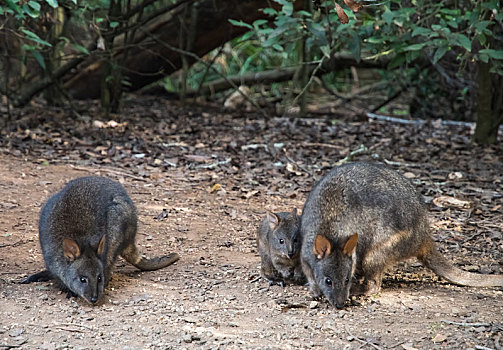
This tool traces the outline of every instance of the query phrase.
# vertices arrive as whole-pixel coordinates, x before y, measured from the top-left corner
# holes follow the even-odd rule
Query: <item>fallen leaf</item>
[[[211,188],[210,193],[213,193],[221,190],[222,188],[221,184],[218,183],[216,184]]]
[[[435,343],[439,343],[443,342],[448,338],[444,335],[439,333],[440,334],[438,334],[431,340]]]
[[[468,209],[471,207],[471,203],[468,201],[460,200],[453,197],[447,196],[440,196],[433,199],[433,203],[437,206],[443,208],[453,208],[464,209]]]
[[[401,345],[404,350],[418,350],[415,348],[411,345],[409,345],[410,343],[406,344],[401,344]]]

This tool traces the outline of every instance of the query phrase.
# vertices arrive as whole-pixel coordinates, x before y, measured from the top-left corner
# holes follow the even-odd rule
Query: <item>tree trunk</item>
[[[500,123],[501,123],[501,103],[499,100],[502,98],[495,95],[495,99],[493,102],[493,97],[494,93],[492,87],[492,82],[490,70],[490,64],[479,61],[478,64],[478,96],[477,117],[477,121],[474,136],[474,141],[481,144],[492,144],[496,143]],[[501,94],[501,90],[496,89],[500,95]]]
[[[124,63],[123,76],[131,85],[128,89],[135,91],[164,77],[182,68],[182,55],[171,48],[182,48],[186,46],[180,40],[179,32],[181,28],[179,20],[179,16],[183,10],[183,6],[173,13],[169,13],[144,26],[143,35],[139,35],[134,47],[130,48],[128,55]],[[198,9],[198,21],[196,26],[195,40],[192,53],[201,57],[226,42],[243,34],[247,29],[243,27],[236,27],[229,23],[228,19],[242,20],[247,23],[253,23],[256,19],[270,18],[259,10],[270,6],[278,7],[277,3],[266,0],[204,0],[199,2]],[[76,74],[68,79],[64,84],[66,90],[74,97],[80,99],[87,99],[98,98],[101,92],[100,84],[106,65],[104,61],[96,61],[92,57],[76,70]],[[301,9],[303,5],[303,0],[297,0],[294,5],[296,10]],[[188,64],[193,64],[195,60],[193,57],[187,57]],[[191,23],[185,23],[186,28],[192,28]],[[119,52],[115,55],[120,58],[123,52]],[[166,43],[162,45],[158,42]]]

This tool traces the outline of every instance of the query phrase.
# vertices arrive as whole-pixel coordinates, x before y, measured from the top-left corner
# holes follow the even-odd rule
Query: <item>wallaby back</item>
[[[261,258],[261,271],[264,278],[268,279],[270,283],[280,283],[292,281],[296,283],[303,283],[304,279],[300,263],[300,247],[301,243],[300,230],[300,218],[295,208],[290,213],[286,212],[275,213],[267,212],[259,227],[257,234],[257,242],[258,248]]]
[[[49,199],[42,209],[39,222],[39,238],[47,270],[28,277],[22,282],[26,283],[54,278],[62,287],[92,303],[97,302],[109,281],[112,270],[118,255],[122,255],[130,263],[143,270],[153,270],[167,266],[178,259],[178,255],[174,254],[150,260],[140,256],[135,244],[135,238],[137,230],[137,216],[135,207],[122,185],[104,177],[82,177],[71,181],[58,193]]]
[[[416,257],[425,265],[441,276],[454,283],[473,286],[502,286],[502,276],[475,275],[456,268],[439,253],[431,237],[426,212],[420,196],[413,185],[404,177],[383,165],[366,163],[350,163],[335,168],[317,183],[308,196],[303,211],[301,225],[302,244],[301,259],[303,270],[309,282],[311,293],[315,296],[323,295],[335,306],[342,308],[349,294],[352,280],[354,276],[363,278],[363,293],[374,293],[380,290],[382,276],[386,268],[401,260]]]

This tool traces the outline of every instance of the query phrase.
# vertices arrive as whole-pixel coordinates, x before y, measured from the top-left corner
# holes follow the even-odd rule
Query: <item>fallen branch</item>
[[[356,155],[363,154],[368,152],[368,148],[364,145],[362,143],[359,148],[351,152],[350,153],[349,155],[342,159],[338,161],[335,165],[335,166],[339,166],[344,164],[353,160],[353,159]]]
[[[347,324],[345,327],[346,331],[350,336],[348,340],[350,341],[352,340],[356,340],[365,345],[369,345],[373,347],[378,350],[379,350],[382,348],[377,345],[369,341],[365,340],[353,335],[349,330],[347,326]]]
[[[209,169],[219,167],[217,166],[228,164],[231,160],[231,158],[228,158],[223,161],[218,161],[208,165],[200,165],[195,168],[200,168]]]
[[[20,241],[14,242],[16,243],[6,244],[2,244],[1,243],[0,248],[9,247],[13,247],[23,244],[27,243],[29,241],[18,240]]]
[[[494,324],[490,323],[471,323],[461,322],[457,322],[446,320],[442,320],[441,322],[449,324],[467,327],[490,327]]]

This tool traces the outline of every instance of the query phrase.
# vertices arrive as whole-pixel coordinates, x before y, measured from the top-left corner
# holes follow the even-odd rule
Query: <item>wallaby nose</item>
[[[345,304],[346,303],[336,303],[336,305],[335,305],[337,309],[343,309]]]
[[[98,298],[93,296],[93,297],[90,298],[90,300],[93,304],[97,302],[98,300]]]
[[[288,256],[291,260],[295,255],[295,253],[293,252],[288,252]]]

